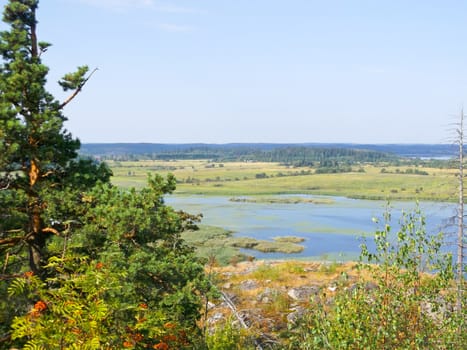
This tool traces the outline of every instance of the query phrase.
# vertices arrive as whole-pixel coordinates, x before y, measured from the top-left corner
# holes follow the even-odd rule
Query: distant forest
[[[111,144],[82,144],[81,155],[93,156],[103,160],[141,160],[148,159],[152,160],[193,159],[208,159],[219,162],[234,161],[253,161],[276,162],[296,166],[314,166],[318,165],[322,167],[348,166],[359,163],[372,162],[397,162],[403,159],[448,159],[456,156],[456,149],[454,145],[440,144],[429,145],[423,144],[404,145],[400,144],[377,145],[365,144],[315,144],[311,143],[303,144],[244,143],[226,144],[163,144],[141,143],[115,143]]]

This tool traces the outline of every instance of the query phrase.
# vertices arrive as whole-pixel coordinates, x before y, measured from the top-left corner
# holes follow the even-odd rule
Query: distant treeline
[[[209,159],[216,162],[239,161],[253,161],[276,162],[297,167],[310,166],[330,168],[347,167],[354,164],[365,163],[384,162],[395,163],[411,158],[414,162],[417,158],[439,158],[455,156],[455,149],[450,145],[367,145],[345,144],[251,144],[247,143],[241,144],[159,144],[137,143],[135,144],[86,144],[82,145],[81,153],[99,158],[103,160],[166,160]]]

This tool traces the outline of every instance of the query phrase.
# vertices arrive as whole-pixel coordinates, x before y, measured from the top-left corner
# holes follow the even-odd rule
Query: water
[[[194,214],[203,213],[202,224],[216,226],[232,231],[238,236],[243,236],[266,240],[271,240],[278,236],[297,236],[306,239],[302,244],[305,248],[303,252],[296,254],[270,253],[263,253],[252,250],[245,250],[246,253],[260,259],[291,258],[313,258],[339,260],[350,260],[358,257],[363,236],[367,236],[367,242],[372,249],[372,235],[381,225],[375,224],[372,219],[377,218],[382,223],[387,202],[381,201],[358,200],[341,197],[331,197],[299,195],[308,198],[326,198],[332,200],[332,204],[323,204],[301,203],[294,204],[231,202],[230,197],[220,196],[174,196],[167,197],[167,203],[178,209]],[[419,206],[426,218],[427,226],[427,233],[434,234],[440,231],[455,231],[446,227],[447,219],[453,216],[456,208],[452,203],[422,202]],[[409,211],[415,208],[415,203],[407,202],[395,202],[391,204],[394,221],[391,225],[397,226],[397,221],[402,211]]]

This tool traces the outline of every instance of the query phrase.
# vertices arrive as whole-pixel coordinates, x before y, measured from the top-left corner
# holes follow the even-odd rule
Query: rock
[[[319,289],[320,290],[318,286],[303,286],[301,287],[293,288],[289,290],[287,294],[293,299],[299,301],[304,301],[309,300],[311,296],[315,296],[319,293]]]
[[[259,301],[263,303],[271,303],[273,299],[273,297],[277,295],[279,293],[277,290],[267,287],[262,293],[258,294],[257,299]]]
[[[257,282],[254,280],[245,280],[241,282],[240,287],[243,290],[251,290],[255,289],[259,287]]]
[[[292,312],[287,315],[287,320],[288,324],[292,324],[292,325],[296,324],[297,321],[305,315],[306,311],[307,310],[303,307],[299,306],[295,308],[294,308]]]
[[[367,282],[363,287],[366,292],[370,292],[378,288],[378,286],[376,283],[372,282]],[[359,283],[355,283],[353,284],[347,288],[347,291],[351,293],[352,293],[362,287],[361,286]]]
[[[367,282],[365,286],[365,290],[368,291],[372,291],[378,288],[378,285],[376,283],[372,282]]]
[[[224,318],[223,314],[219,312],[217,312],[212,315],[212,316],[207,319],[207,323],[211,325],[212,324],[214,324],[218,322]]]
[[[252,309],[251,313],[251,315],[249,311],[244,310],[239,312],[238,311],[238,315],[246,326],[249,327],[252,323],[252,316],[254,313]],[[232,323],[232,325],[237,327],[241,327],[242,325],[238,320],[234,320]]]
[[[232,283],[230,282],[228,282],[224,284],[222,286],[223,289],[230,289],[232,287]]]
[[[442,320],[450,316],[455,310],[454,305],[446,301],[443,297],[439,296],[435,300],[431,301],[425,301],[421,303],[421,311],[426,315],[432,319],[437,322],[442,322]]]

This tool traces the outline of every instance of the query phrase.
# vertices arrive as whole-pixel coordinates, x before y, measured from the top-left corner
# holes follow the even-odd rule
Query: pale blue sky
[[[413,143],[437,143],[450,141],[453,117],[467,100],[467,1],[395,0],[185,0],[41,0],[38,14],[40,39],[54,44],[44,56],[44,62],[51,67],[50,87],[57,96],[62,96],[55,84],[59,77],[82,64],[99,68],[82,93],[65,111],[68,117],[67,128],[84,142],[154,142],[159,143],[298,142]]]

